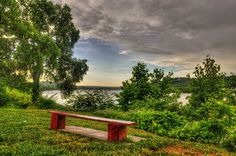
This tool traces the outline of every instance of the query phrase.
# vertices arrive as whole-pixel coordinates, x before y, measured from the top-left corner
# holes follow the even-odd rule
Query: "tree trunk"
[[[40,73],[36,71],[34,71],[33,74],[32,78],[33,77],[32,95],[32,101],[35,105],[38,101],[40,90],[39,80],[40,78]]]

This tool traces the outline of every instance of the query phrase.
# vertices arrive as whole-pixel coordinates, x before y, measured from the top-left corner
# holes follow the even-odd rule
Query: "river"
[[[54,100],[59,104],[64,105],[67,103],[67,100],[62,98],[60,90],[51,90],[47,91],[43,91],[42,94],[45,97],[50,97]],[[187,102],[188,104],[188,100],[187,97],[190,96],[190,93],[181,93],[180,98],[179,97],[178,101],[183,103],[184,106]],[[122,90],[110,90],[112,91],[107,91],[110,93],[118,93]]]

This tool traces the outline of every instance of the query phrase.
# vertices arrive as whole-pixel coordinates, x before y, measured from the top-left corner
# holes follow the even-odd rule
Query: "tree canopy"
[[[220,65],[216,64],[214,59],[213,59],[209,56],[208,56],[204,59],[203,63],[203,66],[198,65],[195,67],[195,71],[193,73],[195,77],[192,80],[190,84],[191,96],[190,100],[190,104],[195,107],[199,107],[200,106],[204,103],[211,99],[216,99],[221,100],[225,97],[227,97],[226,94],[228,93],[226,89],[225,90],[226,86],[224,79],[225,79],[225,73],[221,72],[220,71]]]
[[[89,68],[86,64],[86,60],[82,60],[73,58],[73,50],[74,44],[79,40],[79,30],[74,25],[72,21],[71,10],[68,5],[59,5],[47,0],[19,0],[21,1],[13,0],[8,1],[1,1],[0,6],[1,11],[0,14],[0,56],[2,60],[0,64],[1,69],[1,73],[5,73],[5,75],[22,75],[26,78],[31,78],[33,82],[32,89],[32,99],[35,103],[39,95],[39,83],[41,78],[58,82],[60,87],[66,94],[70,94],[77,82],[81,81]]]
[[[166,75],[163,69],[155,68],[152,73],[150,73],[146,66],[146,64],[142,63],[138,63],[137,65],[133,67],[132,76],[130,79],[123,82],[122,91],[119,95],[119,104],[121,105],[122,109],[127,111],[133,105],[138,108],[139,107],[151,107],[155,109],[162,109],[167,107],[171,109],[175,107],[171,105],[175,105],[177,103],[177,99],[179,95],[174,89],[172,85],[171,86],[172,81],[171,77],[174,73],[170,72]]]

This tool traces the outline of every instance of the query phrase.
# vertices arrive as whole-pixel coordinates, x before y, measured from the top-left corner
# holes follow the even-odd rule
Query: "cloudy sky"
[[[211,55],[221,66],[223,71],[227,73],[231,72],[236,73],[236,0],[53,0],[59,3],[66,3],[71,7],[75,25],[79,28],[81,32],[79,42],[75,45],[74,52],[76,57],[87,59],[90,69],[84,80],[80,85],[120,86],[123,80],[128,79],[131,75],[132,66],[139,62],[143,62],[147,64],[150,71],[155,67],[163,68],[167,71],[173,71],[176,76],[186,76],[187,73],[192,73],[195,66],[199,63],[201,63],[207,54]]]

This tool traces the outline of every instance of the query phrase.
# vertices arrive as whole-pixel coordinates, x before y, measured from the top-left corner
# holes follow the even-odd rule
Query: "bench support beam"
[[[64,129],[65,127],[66,119],[65,121],[65,116],[60,115],[55,113],[52,113],[51,116],[51,127],[49,128],[54,129]]]
[[[123,141],[126,137],[127,131],[127,127],[123,125],[109,124],[108,125],[108,141]]]

